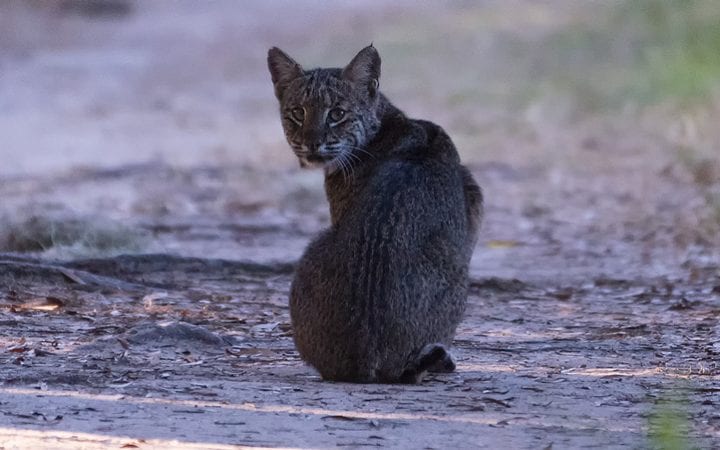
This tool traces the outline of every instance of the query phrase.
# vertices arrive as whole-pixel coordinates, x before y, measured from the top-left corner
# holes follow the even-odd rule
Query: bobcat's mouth
[[[297,153],[300,165],[303,168],[309,168],[323,166],[327,164],[332,162],[337,156],[336,154],[332,154],[326,153],[322,154],[318,153],[308,153],[304,152],[302,153]]]
[[[305,157],[308,162],[313,163],[323,163],[331,160],[334,156],[330,155],[312,154],[310,154]]]

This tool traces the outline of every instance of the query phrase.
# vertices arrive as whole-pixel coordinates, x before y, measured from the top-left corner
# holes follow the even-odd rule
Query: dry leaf
[[[12,353],[23,353],[28,351],[29,349],[29,347],[19,346],[21,347],[14,347],[7,350],[7,352]]]
[[[64,302],[60,299],[55,297],[45,297],[43,298],[36,298],[29,301],[25,303],[18,305],[13,305],[15,309],[19,311],[24,310],[48,311],[52,311],[64,306]]]

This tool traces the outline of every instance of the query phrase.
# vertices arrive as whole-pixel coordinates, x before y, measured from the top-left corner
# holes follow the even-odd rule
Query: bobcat
[[[324,166],[325,188],[330,207],[331,226],[310,242],[297,267],[290,294],[290,309],[295,344],[302,358],[317,369],[325,380],[365,383],[418,383],[427,370],[452,371],[456,366],[447,350],[464,312],[468,286],[468,267],[482,215],[483,193],[461,161],[452,142],[442,128],[428,121],[409,119],[379,91],[381,57],[372,45],[361,50],[345,68],[320,68],[307,71],[277,47],[269,50],[268,63],[286,137],[302,167]]]

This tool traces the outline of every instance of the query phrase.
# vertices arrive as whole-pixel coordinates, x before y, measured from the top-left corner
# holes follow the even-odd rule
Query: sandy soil
[[[130,8],[90,13],[50,1],[26,7],[15,1],[0,6],[0,104],[0,193],[5,249],[24,232],[48,220],[50,244],[32,251],[0,253],[0,449],[88,449],[133,448],[224,449],[244,447],[299,448],[653,448],[660,430],[685,436],[688,447],[720,447],[720,324],[720,244],[705,190],[720,183],[720,170],[702,185],[677,155],[677,142],[636,116],[567,118],[573,114],[540,102],[516,115],[492,103],[451,106],[452,84],[429,75],[463,78],[452,66],[410,65],[394,32],[413,23],[454,23],[460,17],[481,17],[496,25],[477,32],[477,45],[493,55],[497,33],[534,34],[568,20],[563,2],[531,7],[521,2],[489,2],[441,9],[383,5],[381,17],[374,2],[341,2],[329,14],[322,2],[285,2],[282,7],[257,3],[136,2]],[[402,108],[446,125],[487,196],[486,222],[471,265],[472,287],[467,314],[455,341],[457,373],[434,375],[418,386],[362,385],[323,382],[294,352],[286,299],[294,265],[310,237],[329,222],[320,173],[300,171],[283,141],[263,57],[269,45],[279,45],[314,63],[339,63],[372,39],[386,58],[384,87]],[[536,12],[522,20],[512,14],[525,6]],[[82,231],[60,243],[63,227]],[[410,46],[407,52],[417,61],[425,49]]]

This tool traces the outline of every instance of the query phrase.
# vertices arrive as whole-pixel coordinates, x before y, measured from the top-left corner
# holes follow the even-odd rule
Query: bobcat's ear
[[[372,98],[377,94],[379,83],[381,60],[377,51],[371,44],[360,51],[343,70],[342,75],[343,78],[367,90],[367,91]]]
[[[283,92],[289,83],[293,80],[303,75],[303,70],[301,66],[281,50],[277,47],[273,47],[268,52],[267,62],[274,88],[276,97],[280,100]]]

